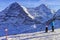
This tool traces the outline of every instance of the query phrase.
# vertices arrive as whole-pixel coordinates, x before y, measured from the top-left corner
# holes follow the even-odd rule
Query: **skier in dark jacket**
[[[46,25],[45,33],[46,32],[48,32],[48,25]]]

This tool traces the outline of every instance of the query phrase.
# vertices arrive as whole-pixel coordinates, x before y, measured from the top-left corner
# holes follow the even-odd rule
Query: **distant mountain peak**
[[[41,6],[45,6],[46,8],[46,5],[44,4],[39,5]]]
[[[15,2],[10,5],[19,5],[19,3]]]
[[[41,4],[41,5],[35,8],[35,9],[39,10],[40,9],[46,10],[44,9],[49,9],[45,4]]]
[[[37,6],[40,7],[46,7],[46,5],[44,4],[39,5],[41,6]]]
[[[59,10],[56,11],[59,12],[60,12],[60,8]]]
[[[15,9],[13,10],[17,9],[20,9],[22,7],[18,4],[20,3],[15,2],[13,3],[9,6],[9,9]]]

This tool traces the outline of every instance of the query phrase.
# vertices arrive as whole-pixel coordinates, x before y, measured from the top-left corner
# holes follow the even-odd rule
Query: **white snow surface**
[[[51,32],[51,30],[48,31],[48,33],[45,33],[44,31],[32,33],[20,34],[7,36],[8,40],[60,40],[60,29],[55,29],[55,32]],[[5,35],[4,37],[0,37],[0,40],[7,38],[6,37]]]

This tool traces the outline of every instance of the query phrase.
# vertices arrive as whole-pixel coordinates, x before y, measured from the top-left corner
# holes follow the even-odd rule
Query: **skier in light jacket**
[[[51,23],[52,28],[52,32],[54,32],[54,22]]]

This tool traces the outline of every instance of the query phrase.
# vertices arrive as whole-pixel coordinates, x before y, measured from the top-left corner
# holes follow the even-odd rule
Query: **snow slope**
[[[8,40],[60,40],[60,29],[55,29],[55,32],[51,32],[51,31],[50,29],[48,33],[44,33],[44,31],[31,33],[22,34],[12,35],[8,36]],[[2,37],[0,37],[0,40],[3,39],[5,39],[6,36]]]

